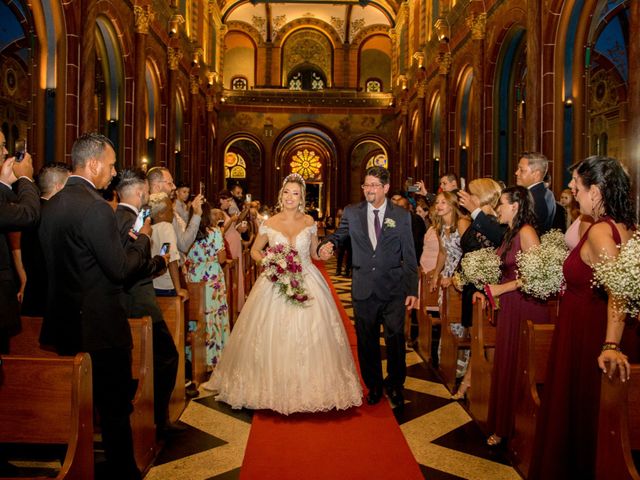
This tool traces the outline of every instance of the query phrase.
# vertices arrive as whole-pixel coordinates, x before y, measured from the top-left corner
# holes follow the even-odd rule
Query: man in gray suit
[[[334,233],[326,238],[319,248],[320,259],[327,260],[333,254],[333,248],[350,238],[353,252],[352,271],[352,296],[358,345],[358,357],[362,376],[368,389],[367,403],[377,404],[383,395],[383,386],[394,407],[401,407],[404,401],[402,392],[406,371],[404,327],[405,309],[411,309],[416,304],[418,287],[417,266],[409,212],[388,202],[386,196],[389,190],[389,171],[381,167],[372,167],[367,170],[364,182],[362,186],[366,200],[345,208],[340,225]],[[380,325],[384,326],[384,335],[387,352],[387,377],[383,380],[380,346]]]

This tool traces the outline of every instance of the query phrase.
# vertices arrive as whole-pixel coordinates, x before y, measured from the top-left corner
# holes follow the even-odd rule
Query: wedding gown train
[[[297,412],[314,412],[348,408],[362,404],[362,389],[342,320],[325,279],[310,259],[311,238],[317,233],[314,225],[305,228],[297,236],[293,244],[299,253],[303,270],[304,286],[310,297],[305,307],[292,305],[281,296],[271,282],[262,276],[256,282],[235,325],[215,370],[205,387],[218,392],[216,399],[229,404],[232,408],[269,409],[285,414]],[[268,235],[270,245],[287,244],[289,240],[280,232],[264,225],[259,232]]]

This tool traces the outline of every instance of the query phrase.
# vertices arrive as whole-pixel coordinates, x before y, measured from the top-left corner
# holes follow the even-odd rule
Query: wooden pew
[[[10,339],[10,353],[17,355],[40,356],[56,358],[60,356],[54,351],[46,348],[42,348],[39,342],[39,338],[43,320],[43,317],[33,317],[21,316],[22,327],[21,332]]]
[[[141,471],[145,471],[157,453],[156,436],[154,420],[153,357],[153,345],[152,322],[151,317],[147,316],[139,319],[128,319],[131,329],[133,345],[132,354],[132,378],[137,381],[137,389],[132,401],[133,411],[130,417],[136,462]],[[42,348],[39,343],[39,335],[43,321],[42,317],[30,317],[22,316],[22,331],[11,339],[10,350],[11,354],[55,358],[68,358],[59,356],[56,352]]]
[[[138,468],[143,472],[148,468],[158,452],[156,441],[156,431],[154,415],[154,380],[153,357],[153,343],[152,320],[150,316],[139,318],[130,318],[129,322],[131,329],[133,345],[132,354],[132,376],[138,382],[136,392],[133,401],[133,411],[130,417],[133,438],[134,454]]]
[[[177,422],[186,406],[185,385],[185,311],[185,300],[179,296],[166,297],[158,296],[157,301],[160,308],[168,328],[172,335],[179,357],[176,381],[169,404],[169,417],[171,422]]]
[[[544,383],[554,328],[554,324],[535,324],[529,320],[521,326],[518,367],[517,393],[515,411],[514,432],[509,442],[508,448],[514,467],[526,477],[530,469],[536,423],[540,405],[540,395],[539,390]]]
[[[488,431],[487,425],[493,366],[493,358],[495,350],[496,328],[493,321],[495,312],[489,306],[483,308],[481,302],[477,301],[473,308],[473,322],[471,340],[471,388],[467,392],[469,411],[486,435],[493,433]]]
[[[188,321],[196,321],[196,330],[190,333],[192,358],[192,381],[198,385],[208,380],[208,375],[206,359],[206,345],[205,290],[206,282],[188,282],[187,286],[189,294],[188,307]]]
[[[427,363],[431,361],[433,325],[440,322],[440,319],[432,316],[433,310],[426,310],[430,307],[438,311],[438,299],[439,285],[434,292],[429,292],[429,280],[426,274],[420,268],[420,288],[419,293],[420,307],[418,313],[418,331],[417,346],[416,350],[423,360]],[[408,331],[405,334],[410,334],[410,315],[407,327]]]
[[[93,425],[93,412],[91,360],[88,354],[81,353],[73,357],[63,357],[51,358],[9,355],[3,357],[3,366],[4,380],[0,387],[0,443],[49,444],[67,444],[67,449],[65,457],[56,479],[77,480],[94,480]]]
[[[596,462],[596,480],[610,479],[623,480],[640,480],[640,475],[631,455],[632,450],[640,450],[640,364],[631,364],[631,379],[626,382],[622,382],[617,374],[610,380],[606,374],[602,374]]]
[[[238,263],[236,258],[232,260],[228,260],[223,269],[227,291],[227,300],[229,316],[230,326],[232,329],[238,315],[236,307],[236,302],[235,300],[237,292],[237,276],[236,272]]]
[[[456,381],[456,370],[459,349],[470,348],[470,341],[456,336],[451,332],[450,325],[453,323],[460,323],[461,319],[461,295],[452,284],[449,288],[443,289],[443,296],[441,312],[441,352],[439,362],[439,369],[445,385],[452,393],[455,389]]]
[[[244,279],[244,287],[245,295],[248,295],[253,285],[254,277],[253,271],[255,266],[252,260],[249,249],[244,249],[242,253],[243,255]]]

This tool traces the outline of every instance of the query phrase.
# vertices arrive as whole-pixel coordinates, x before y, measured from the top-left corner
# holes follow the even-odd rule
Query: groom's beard
[[[366,193],[365,196],[367,202],[372,204],[375,202],[376,198],[376,194],[374,193]]]

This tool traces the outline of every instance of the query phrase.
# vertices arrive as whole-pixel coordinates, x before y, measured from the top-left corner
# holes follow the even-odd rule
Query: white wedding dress
[[[232,408],[269,409],[285,414],[296,412],[314,412],[348,408],[362,404],[362,389],[341,317],[325,279],[310,259],[311,238],[317,232],[314,224],[302,230],[295,239],[295,247],[299,253],[303,269],[304,286],[310,298],[304,307],[293,305],[278,293],[274,285],[262,275],[255,283],[229,338],[211,378],[205,388],[218,392],[216,399],[229,404]],[[263,225],[259,232],[268,235],[270,246],[289,242],[281,232]]]

